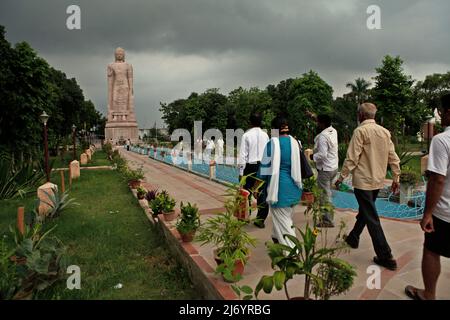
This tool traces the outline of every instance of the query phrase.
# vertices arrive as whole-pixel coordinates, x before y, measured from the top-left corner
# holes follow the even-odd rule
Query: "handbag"
[[[314,174],[304,153],[302,148],[299,142],[300,158],[301,172],[302,180],[303,180],[311,178]]]

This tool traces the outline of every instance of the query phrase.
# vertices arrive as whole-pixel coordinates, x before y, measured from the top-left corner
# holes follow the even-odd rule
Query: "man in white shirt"
[[[215,137],[211,137],[211,138],[207,140],[205,149],[205,153],[204,160],[208,162],[211,160],[211,156],[214,149],[215,149],[214,138]]]
[[[250,123],[252,128],[246,131],[242,137],[238,162],[240,179],[241,181],[242,176],[246,176],[251,175],[246,181],[244,189],[251,191],[254,186],[256,181],[255,178],[259,169],[260,163],[263,156],[265,146],[269,140],[268,134],[261,129],[262,117],[261,113],[255,113],[250,116]],[[254,224],[260,228],[264,228],[265,226],[264,222],[268,214],[268,207],[265,200],[266,194],[260,190],[257,196],[258,213]]]
[[[417,300],[432,300],[436,299],[436,287],[441,268],[440,260],[440,256],[450,258],[450,94],[445,94],[441,100],[441,119],[442,125],[446,127],[445,131],[435,136],[432,140],[430,148],[427,171],[428,177],[425,208],[421,223],[421,227],[425,234],[425,238],[422,261],[422,275],[425,289],[419,289],[412,286],[406,286],[405,293],[411,298]]]
[[[217,139],[216,147],[215,158],[217,163],[222,164],[223,162],[224,144],[224,139],[223,141],[222,137],[219,137],[218,141]]]
[[[318,173],[317,182],[320,189],[322,189],[322,195],[321,199],[323,203],[331,202],[332,198],[332,193],[331,189],[338,172],[338,135],[336,130],[331,126],[331,119],[328,115],[322,114],[317,117],[317,122],[318,128],[321,132],[314,139],[315,144],[314,148],[314,152],[311,156],[312,160],[315,162]],[[334,227],[333,219],[332,215],[325,212],[317,226],[320,227]]]

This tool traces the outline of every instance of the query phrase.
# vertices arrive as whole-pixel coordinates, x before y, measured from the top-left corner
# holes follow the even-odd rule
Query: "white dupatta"
[[[266,201],[270,205],[278,202],[279,180],[280,176],[281,154],[279,138],[273,137],[271,140],[272,145],[271,156],[271,175],[270,182],[268,186],[268,193]],[[300,153],[299,144],[297,140],[290,136],[289,135],[291,147],[291,176],[295,183],[299,188],[302,188],[301,168],[300,163]]]

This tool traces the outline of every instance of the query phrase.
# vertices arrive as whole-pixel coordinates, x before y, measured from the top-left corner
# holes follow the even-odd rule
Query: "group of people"
[[[373,262],[390,270],[397,270],[397,264],[384,233],[375,204],[380,189],[384,188],[387,167],[390,166],[392,173],[392,192],[396,193],[399,189],[400,161],[388,130],[376,123],[375,118],[377,107],[372,103],[363,103],[358,108],[358,126],[354,132],[348,147],[346,158],[338,177],[338,135],[336,129],[332,126],[330,117],[326,115],[317,115],[317,123],[320,133],[314,138],[314,149],[311,158],[315,163],[318,175],[317,181],[322,193],[320,201],[331,202],[333,185],[338,189],[345,179],[351,175],[354,192],[359,208],[354,227],[344,240],[352,248],[358,248],[361,232],[367,227],[376,255]],[[302,192],[301,159],[302,146],[300,141],[291,135],[288,120],[282,117],[276,117],[272,123],[272,129],[278,130],[278,135],[270,138],[261,127],[262,119],[261,114],[255,113],[250,116],[251,128],[243,134],[238,161],[241,179],[246,176],[244,188],[251,192],[255,191],[255,186],[264,182],[263,187],[254,193],[258,206],[258,212],[254,224],[260,228],[265,228],[265,221],[270,213],[273,222],[272,235],[273,241],[290,246],[294,245],[284,235],[288,234],[296,236],[293,226],[294,207],[299,204]],[[406,294],[413,299],[435,299],[437,282],[440,272],[440,256],[450,257],[450,93],[441,98],[441,113],[442,125],[446,128],[444,132],[435,136],[431,143],[427,171],[428,178],[425,208],[421,226],[425,234],[422,262],[422,272],[425,289],[420,289],[410,286],[405,287]],[[321,228],[335,227],[332,215],[324,214],[317,226]]]
[[[194,147],[194,154],[197,159],[205,158],[206,161],[210,161],[214,151],[215,157],[216,162],[222,162],[223,158],[224,150],[224,141],[221,136],[216,140],[214,136],[209,139],[204,140],[199,137],[196,141]],[[205,149],[205,153],[203,156],[203,147]]]

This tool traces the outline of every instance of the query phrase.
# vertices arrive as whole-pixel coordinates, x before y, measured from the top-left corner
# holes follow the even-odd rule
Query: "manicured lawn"
[[[98,170],[94,171],[82,171],[81,179],[73,184],[71,194],[81,206],[64,211],[62,216],[46,224],[45,229],[57,224],[54,234],[68,247],[68,255],[69,265],[78,265],[81,269],[81,290],[68,290],[63,282],[43,294],[38,298],[53,299],[195,299],[200,298],[192,287],[187,274],[170,255],[161,234],[150,223],[134,197],[122,179],[116,171]],[[23,200],[7,201],[0,201],[0,235],[9,234],[8,225],[15,223],[17,206],[25,204],[27,212],[33,208],[33,196]],[[124,287],[120,289],[113,289],[119,283]]]
[[[107,166],[112,164],[106,159],[106,154],[101,150],[97,150],[92,157],[91,162],[90,162],[86,165],[82,165],[83,167],[88,166]],[[73,155],[71,151],[69,151],[64,154],[62,161],[61,156],[53,157],[51,157],[50,161],[54,161],[53,164],[53,168],[67,168],[72,160],[73,159]],[[79,162],[81,152],[80,150],[77,150],[77,159]]]

